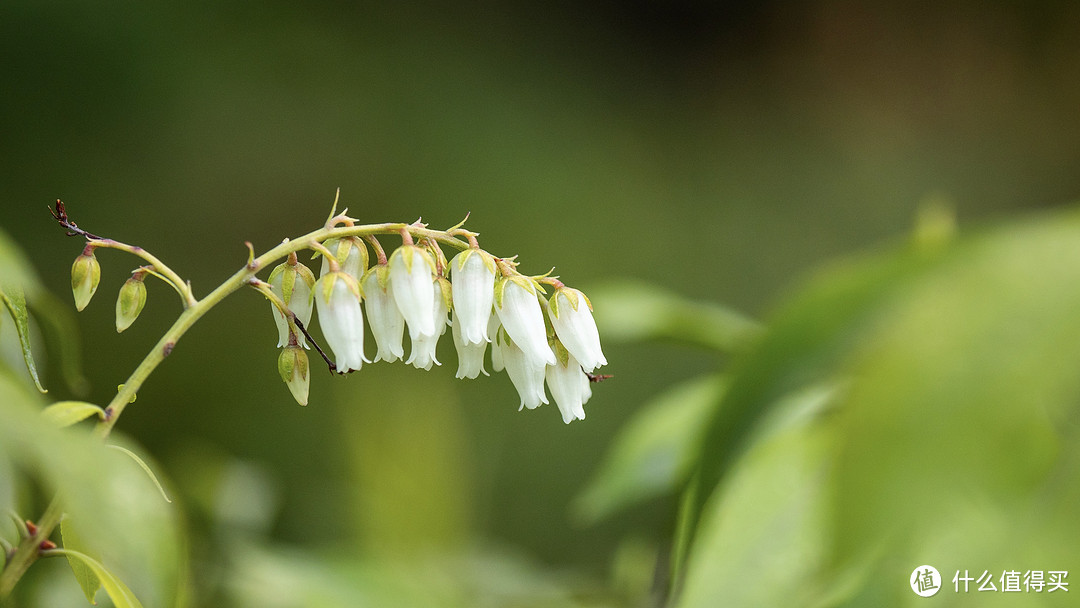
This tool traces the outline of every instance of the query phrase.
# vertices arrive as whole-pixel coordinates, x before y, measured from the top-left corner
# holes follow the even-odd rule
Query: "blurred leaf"
[[[95,404],[78,401],[62,401],[51,404],[42,411],[43,417],[58,427],[67,427],[95,415],[104,419],[104,410]]]
[[[34,296],[43,291],[32,265],[29,260],[15,242],[4,230],[0,228],[0,289],[5,289],[9,285],[20,286]]]
[[[65,513],[76,522],[92,521],[94,525],[80,528],[86,542],[111,568],[124,573],[125,579],[155,606],[177,595],[178,579],[182,566],[176,516],[126,458],[106,448],[99,439],[73,428],[58,428],[41,415],[44,406],[40,395],[30,390],[7,370],[0,369],[0,449],[19,474],[33,479],[46,495],[62,490]],[[123,437],[114,432],[113,441],[122,441]]]
[[[135,462],[145,473],[154,484],[164,500],[168,503],[172,502],[166,493],[164,488],[152,470],[141,457],[132,451],[120,446],[111,444],[106,447],[123,453]]]
[[[815,390],[802,393],[777,410],[749,450],[739,461],[705,507],[697,540],[689,559],[686,578],[677,606],[683,608],[723,606],[746,607],[792,605],[808,605],[817,585],[815,579],[827,552],[828,521],[822,498],[827,495],[827,470],[832,442],[828,429],[814,419],[832,392]]]
[[[625,280],[612,282],[592,288],[589,296],[595,307],[596,320],[602,336],[607,340],[624,341],[637,341],[655,339],[672,339],[724,352],[738,350],[760,332],[760,325],[742,314],[712,303],[691,301],[656,286],[641,282]]]
[[[686,479],[698,451],[703,424],[723,393],[725,383],[720,375],[710,375],[691,380],[667,389],[641,408],[619,433],[601,465],[574,505],[577,516],[587,523],[593,523],[628,505],[650,498],[674,492]]]
[[[76,579],[88,602],[96,604],[95,598],[96,593],[101,587],[101,582],[99,578],[85,561],[68,553],[67,559]],[[69,516],[61,521],[61,536],[64,549],[85,553],[86,549],[76,531]]]
[[[89,383],[83,374],[79,332],[72,309],[58,300],[52,293],[43,290],[34,294],[29,303],[31,311],[45,338],[47,350],[56,356],[54,367],[59,370],[60,375],[69,390],[78,395],[83,395],[88,391]]]
[[[4,303],[15,323],[16,328],[22,351],[23,357],[26,367],[38,390],[43,393],[48,392],[41,384],[31,350],[28,314],[23,288],[17,284],[9,283],[0,285],[0,298]]]
[[[69,560],[76,559],[83,562],[97,579],[117,608],[141,608],[142,604],[125,584],[108,571],[102,564],[85,554],[78,551],[67,549],[57,549],[56,551],[67,556]]]
[[[900,251],[849,261],[819,273],[801,293],[780,310],[761,339],[756,342],[753,349],[738,356],[732,364],[729,387],[705,427],[698,467],[684,503],[679,525],[686,535],[673,560],[676,567],[684,563],[685,552],[691,549],[702,506],[749,444],[748,440],[761,420],[787,396],[835,378],[835,365],[846,356],[863,328],[878,321],[882,303],[920,272],[936,263],[937,256]]]
[[[963,569],[965,564],[1000,563],[1027,555],[1039,563],[1074,563],[1080,556],[1076,543],[1059,542],[1080,533],[1075,517],[1078,406],[1080,397],[1080,216],[1073,212],[1013,226],[965,242],[948,261],[920,279],[890,303],[888,321],[870,329],[844,365],[857,380],[842,411],[843,430],[836,470],[836,561],[840,564],[858,560],[873,547],[885,544],[892,554]],[[960,527],[971,530],[971,536],[944,546],[937,541],[944,531]],[[1008,523],[997,530],[981,522]]]

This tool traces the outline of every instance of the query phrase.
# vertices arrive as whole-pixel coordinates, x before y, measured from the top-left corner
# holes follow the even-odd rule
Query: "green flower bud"
[[[82,311],[88,304],[95,292],[99,284],[101,271],[100,266],[93,253],[93,249],[88,246],[81,255],[77,257],[72,267],[72,288],[76,307],[78,311]]]
[[[302,406],[307,405],[309,389],[309,365],[306,352],[300,347],[296,345],[289,345],[282,349],[278,362],[278,370],[283,380],[287,385],[296,401]]]
[[[134,322],[141,312],[145,304],[147,295],[142,273],[137,271],[132,277],[127,280],[120,290],[116,305],[116,326],[118,333],[128,328]]]

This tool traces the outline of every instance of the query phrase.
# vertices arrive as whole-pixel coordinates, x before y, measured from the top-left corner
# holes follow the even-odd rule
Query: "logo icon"
[[[918,595],[922,597],[929,597],[934,595],[940,590],[941,584],[941,576],[937,569],[929,565],[923,565],[918,567],[911,573],[909,582],[912,590]]]

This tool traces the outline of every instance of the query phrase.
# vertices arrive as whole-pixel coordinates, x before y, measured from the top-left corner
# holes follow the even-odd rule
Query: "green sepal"
[[[448,311],[453,309],[452,306],[453,302],[452,295],[452,286],[449,280],[448,280],[443,277],[437,277],[436,280],[440,288],[444,303]]]
[[[389,262],[392,265],[395,257],[400,257],[405,266],[406,272],[412,274],[412,266],[415,259],[415,255],[405,255],[409,250],[414,251],[421,256],[428,265],[432,274],[436,274],[436,266],[434,261],[430,254],[426,250],[415,245],[403,245],[394,251]]]
[[[309,363],[306,352],[300,346],[288,346],[282,349],[278,362],[278,370],[282,379],[286,384],[294,398],[301,406],[307,405],[309,388]]]
[[[378,264],[368,269],[362,277],[361,284],[365,283],[371,274],[375,274],[379,288],[385,293],[389,286],[389,264]]]
[[[296,273],[294,269],[286,269],[282,276],[282,300],[285,302],[286,306],[290,306],[291,298],[295,287]]]
[[[61,401],[51,404],[42,411],[42,416],[58,427],[66,427],[81,421],[91,416],[96,415],[104,421],[105,413],[101,407],[91,403],[79,401]]]
[[[496,308],[501,310],[503,306],[502,302],[507,278],[505,277],[500,277],[496,279],[494,287],[494,304]]]
[[[349,274],[342,271],[328,273],[320,279],[322,286],[324,300],[329,301],[330,294],[332,293],[334,285],[334,281],[341,280],[345,281],[349,289],[356,297],[359,301],[363,296],[363,292],[362,288],[357,280]]]
[[[559,340],[556,338],[549,341],[554,348],[554,349],[558,364],[565,368],[569,366],[569,352]]]
[[[465,264],[470,257],[479,250],[472,248],[470,248],[463,251],[455,258],[457,261],[457,270],[462,270]]]
[[[293,268],[297,274],[305,283],[309,288],[309,289],[313,287],[316,281],[313,271],[305,265],[298,262]]]

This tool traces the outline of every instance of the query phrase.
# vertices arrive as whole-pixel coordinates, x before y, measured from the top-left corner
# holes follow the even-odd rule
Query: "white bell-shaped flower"
[[[537,297],[536,288],[531,279],[519,275],[500,280],[496,286],[494,302],[496,312],[503,328],[510,339],[528,356],[543,364],[554,364],[555,360],[547,341],[547,334],[543,314]]]
[[[586,417],[583,406],[591,396],[591,389],[588,378],[573,354],[565,351],[566,359],[558,355],[556,365],[547,365],[545,373],[547,384],[563,418],[564,423],[568,424],[576,419],[582,420]]]
[[[312,289],[315,283],[315,278],[311,271],[303,264],[295,261],[295,256],[290,256],[290,260],[277,266],[271,273],[268,280],[272,291],[285,302],[286,306],[291,310],[305,327],[310,323],[313,308]],[[289,346],[289,322],[272,302],[271,307],[279,336],[278,347]],[[306,338],[302,332],[298,332],[297,343],[307,349]]]
[[[460,332],[463,342],[467,344],[476,344],[489,342],[490,338],[487,332],[488,322],[492,314],[492,310],[496,272],[496,266],[493,257],[483,250],[471,248],[463,251],[453,258],[450,263],[453,295],[455,324],[461,324]]]
[[[421,336],[433,336],[436,332],[436,324],[432,304],[435,290],[432,278],[435,271],[434,261],[428,253],[419,247],[412,245],[403,245],[393,252],[389,260],[391,286],[396,304],[408,326],[411,339],[415,342]]]
[[[366,271],[369,257],[367,247],[359,237],[344,237],[339,239],[328,239],[324,244],[334,255],[342,272],[349,274],[359,281]],[[321,269],[320,276],[324,276],[329,270],[329,261],[324,254]]]
[[[421,335],[412,339],[410,356],[406,363],[420,369],[429,370],[433,364],[441,365],[436,356],[436,349],[439,338],[445,333],[447,327],[450,323],[448,316],[449,307],[446,300],[450,297],[450,289],[449,282],[442,278],[438,278],[433,281],[433,297],[430,304],[435,327],[435,332],[431,335]]]
[[[488,373],[484,368],[484,356],[487,349],[487,342],[471,343],[464,342],[461,335],[461,321],[457,316],[455,307],[455,314],[452,326],[452,333],[459,361],[456,377],[474,379],[481,373],[488,377]]]
[[[389,268],[385,265],[376,265],[367,271],[362,283],[367,320],[378,347],[378,352],[375,361],[395,362],[404,356],[402,343],[404,328],[404,319],[394,300],[392,284],[389,280]]]
[[[546,364],[536,359],[519,348],[512,340],[508,339],[501,344],[501,355],[506,371],[518,392],[520,397],[519,411],[523,408],[534,409],[548,402],[544,388],[545,372]]]
[[[364,335],[363,318],[359,285],[354,278],[343,272],[329,272],[318,280],[315,286],[315,301],[323,334],[335,356],[337,371],[343,373],[352,370],[359,370],[364,362],[369,362],[364,355]]]
[[[592,304],[580,290],[564,287],[558,287],[549,301],[549,318],[557,336],[566,349],[578,360],[585,371],[590,373],[607,362],[601,349],[599,334],[592,312]]]

